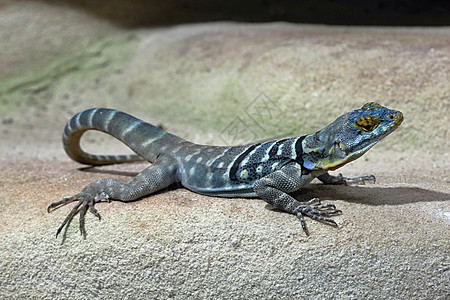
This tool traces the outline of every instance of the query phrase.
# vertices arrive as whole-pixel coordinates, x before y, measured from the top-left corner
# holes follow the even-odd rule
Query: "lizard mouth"
[[[349,162],[349,150],[339,141],[335,141],[331,151],[330,152],[330,157],[336,157],[333,159],[328,159],[323,163],[321,167],[324,169],[333,171],[341,167]]]
[[[338,151],[341,152],[344,156],[348,156],[349,151],[347,150],[349,149],[345,149],[345,148],[340,141],[335,141],[334,144],[334,151]]]
[[[355,160],[361,156],[377,143],[372,141],[373,142],[366,141],[358,145],[357,149],[351,151],[347,148],[340,142],[336,141],[334,142],[333,151],[335,152],[339,152],[341,159],[337,159],[333,161],[329,161],[324,168],[328,170],[333,171],[345,165],[350,162]]]
[[[402,113],[400,112],[398,112],[398,116],[396,122],[395,121],[396,126],[398,126],[403,122],[404,118]]]

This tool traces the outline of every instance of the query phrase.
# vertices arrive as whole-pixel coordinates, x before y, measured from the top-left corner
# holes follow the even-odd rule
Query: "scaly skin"
[[[224,197],[258,197],[282,210],[295,215],[299,218],[304,231],[309,234],[304,220],[304,216],[336,226],[338,225],[328,217],[341,213],[332,204],[321,205],[317,197],[307,202],[300,202],[288,194],[296,191],[316,177],[326,184],[346,184],[375,180],[373,175],[354,178],[328,175],[328,171],[336,169],[360,157],[378,142],[397,128],[403,120],[403,114],[370,101],[361,108],[342,115],[325,128],[315,133],[303,136],[243,146],[230,147],[197,145],[182,139],[154,126],[125,113],[109,109],[100,108],[87,110],[76,115],[67,123],[63,136],[64,149],[71,158],[80,163],[92,165],[100,165],[142,160],[148,161],[153,164],[126,183],[107,178],[91,183],[76,195],[51,204],[48,211],[74,201],[79,201],[57,230],[57,236],[67,223],[79,212],[80,216],[79,226],[81,234],[85,237],[84,219],[88,210],[100,219],[100,215],[94,207],[97,202],[104,200],[132,201],[143,197],[178,182],[190,190],[201,194]],[[98,130],[114,136],[130,147],[137,155],[104,156],[85,153],[80,147],[81,135],[88,130]]]

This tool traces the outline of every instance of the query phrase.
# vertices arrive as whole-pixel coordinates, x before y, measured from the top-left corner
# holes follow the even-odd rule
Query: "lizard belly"
[[[226,197],[254,197],[257,195],[253,190],[253,182],[249,183],[235,182],[229,180],[227,169],[219,170],[211,170],[200,165],[196,165],[194,173],[193,171],[182,174],[181,184],[188,189],[197,193],[211,196]]]
[[[257,196],[253,189],[253,186],[247,185],[241,185],[239,186],[231,186],[227,187],[227,186],[219,188],[204,188],[192,187],[186,186],[188,189],[200,194],[211,196],[222,197],[255,197]]]

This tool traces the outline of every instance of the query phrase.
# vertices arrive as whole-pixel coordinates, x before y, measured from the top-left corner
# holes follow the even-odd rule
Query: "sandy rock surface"
[[[0,225],[0,299],[84,299],[88,298],[177,299],[364,299],[449,299],[450,227],[449,150],[448,124],[450,89],[450,28],[359,28],[294,25],[281,23],[257,24],[213,23],[149,29],[121,29],[80,11],[36,2],[5,1],[0,7]],[[310,133],[323,127],[340,115],[372,100],[403,112],[406,119],[399,129],[360,159],[338,171],[348,176],[375,174],[378,182],[361,186],[325,186],[315,181],[294,196],[299,199],[321,198],[323,202],[335,204],[344,213],[336,218],[338,229],[307,219],[311,236],[306,237],[294,216],[270,210],[263,201],[256,199],[224,199],[202,196],[176,186],[133,203],[101,203],[96,206],[103,218],[99,222],[92,214],[87,217],[87,240],[81,238],[76,217],[63,235],[55,239],[54,233],[72,206],[67,206],[47,215],[46,208],[50,203],[74,194],[91,182],[107,176],[126,181],[149,165],[140,163],[83,170],[63,153],[60,139],[65,122],[75,113],[87,108],[105,106],[125,110],[194,142],[209,144],[226,144],[254,141],[271,137]],[[127,150],[104,135],[88,134],[82,146],[93,153],[115,153]],[[257,110],[262,104],[269,104],[270,110]],[[241,130],[229,131],[233,123]]]

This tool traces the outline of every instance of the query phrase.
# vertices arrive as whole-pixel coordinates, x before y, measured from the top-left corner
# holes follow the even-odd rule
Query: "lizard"
[[[94,205],[101,201],[135,201],[171,185],[177,183],[196,193],[210,196],[225,197],[258,197],[275,207],[297,217],[305,233],[310,235],[303,216],[337,227],[337,223],[330,217],[342,213],[332,204],[322,204],[317,197],[302,203],[289,194],[298,190],[316,178],[325,184],[347,184],[375,180],[373,175],[350,178],[330,175],[328,171],[333,171],[360,157],[381,140],[399,127],[403,120],[403,115],[400,111],[392,110],[374,102],[368,102],[360,108],[342,115],[329,125],[314,133],[291,138],[287,138],[241,146],[212,146],[195,144],[123,112],[105,108],[97,108],[86,110],[77,114],[68,121],[63,132],[63,143],[65,151],[70,158],[80,163],[95,166],[145,160],[152,164],[126,183],[110,178],[104,178],[89,184],[77,194],[53,203],[49,205],[47,211],[50,212],[68,203],[78,201],[57,230],[56,237],[73,217],[79,212],[79,229],[82,236],[86,239],[85,218],[88,210],[101,220],[100,215]],[[120,140],[136,153],[127,155],[93,155],[82,150],[80,144],[81,137],[87,130],[97,130],[108,134]]]

